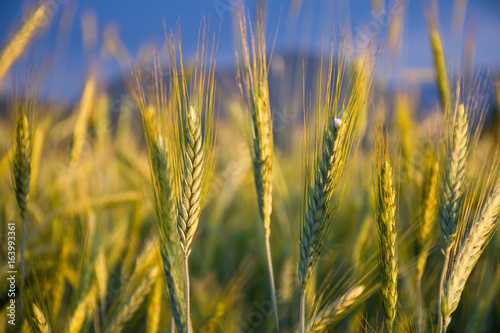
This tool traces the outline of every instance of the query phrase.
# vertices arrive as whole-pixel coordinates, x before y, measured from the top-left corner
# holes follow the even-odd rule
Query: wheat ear
[[[158,333],[160,328],[161,313],[163,292],[163,284],[161,278],[156,278],[154,282],[153,290],[152,290],[147,310],[146,323],[146,333]]]
[[[442,233],[447,243],[451,242],[455,231],[460,207],[460,202],[462,194],[465,177],[465,173],[467,156],[468,134],[468,125],[467,114],[463,105],[464,104],[460,104],[457,109],[455,120],[453,126],[453,133],[451,149],[448,153],[448,159],[446,167],[443,193],[441,201],[441,207],[440,212]]]
[[[451,100],[450,85],[448,77],[443,47],[441,39],[435,23],[429,18],[429,24],[431,44],[435,68],[436,74],[436,79],[438,83],[440,97],[443,109],[445,110],[445,114],[447,115],[451,113]]]
[[[86,140],[87,130],[94,103],[96,84],[96,79],[95,74],[92,73],[87,79],[79,106],[79,108],[73,134],[73,144],[70,157],[70,166],[73,167],[77,165],[81,157]]]
[[[422,277],[426,266],[427,260],[433,237],[433,227],[437,217],[438,211],[438,203],[437,196],[439,173],[439,164],[436,158],[434,150],[429,146],[426,151],[422,183],[420,188],[418,209],[417,218],[417,232],[416,249],[417,255],[416,278],[417,305],[419,313],[417,324],[418,332],[424,332],[423,311],[423,301],[421,287]]]
[[[168,150],[171,134],[176,131],[174,126],[167,126],[166,143],[156,119],[162,116],[159,112],[163,110],[170,111],[166,104],[166,95],[159,65],[155,60],[154,82],[155,104],[148,105],[142,85],[143,80],[138,66],[135,73],[137,93],[136,98],[141,114],[146,141],[148,145],[148,150],[155,201],[158,231],[160,236],[160,249],[171,307],[172,316],[178,331],[183,333],[185,324],[185,312],[181,305],[183,303],[181,254],[176,230],[176,222],[177,214],[175,176],[173,172],[177,165],[175,161],[176,157],[174,149]]]
[[[459,243],[448,272],[442,300],[440,317],[443,323],[442,332],[446,332],[448,326],[451,320],[451,316],[458,306],[463,291],[468,278],[479,259],[493,232],[498,225],[498,218],[500,214],[500,182],[492,191],[484,204],[478,217],[466,231]]]
[[[460,206],[465,179],[468,145],[468,123],[467,114],[463,104],[459,104],[454,118],[451,147],[447,155],[448,160],[446,166],[443,184],[443,191],[440,208],[441,224],[442,234],[445,240],[444,252],[445,257],[440,279],[437,311],[438,315],[438,327],[440,330],[443,324],[441,315],[441,305],[443,301],[443,295],[452,246],[455,238],[457,224],[460,211]]]
[[[345,132],[342,120],[337,118],[330,122],[324,137],[323,151],[314,183],[313,187],[309,191],[309,200],[300,242],[299,279],[304,287],[306,285],[312,273],[312,269],[319,255],[321,237],[325,227],[325,222],[334,189],[333,182],[335,176],[334,173],[338,173],[339,157],[341,157],[339,150],[342,143],[340,139]]]
[[[272,205],[272,160],[273,146],[272,123],[267,75],[268,73],[264,20],[261,13],[257,25],[257,45],[252,30],[251,34],[251,43],[254,59],[251,63],[246,26],[245,14],[241,14],[239,19],[244,61],[244,74],[242,75],[252,121],[252,131],[251,148],[255,183],[260,216],[264,224],[266,252],[275,326],[276,331],[279,332],[279,321],[270,242]]]
[[[397,237],[395,219],[396,206],[395,205],[395,193],[393,181],[392,169],[388,160],[384,158],[384,161],[379,162],[377,179],[376,204],[376,213],[379,239],[380,269],[382,278],[382,282],[380,286],[382,301],[386,318],[387,331],[392,332],[394,322],[396,313],[396,305],[398,296],[397,289],[398,263],[396,241]]]
[[[34,318],[37,325],[38,325],[38,329],[40,333],[50,333],[52,332],[52,328],[51,328],[43,311],[35,304],[33,304],[33,311],[35,318]]]
[[[189,113],[186,116],[186,126],[184,130],[184,169],[181,199],[178,210],[178,215],[177,224],[180,237],[180,242],[183,253],[184,261],[184,275],[185,281],[184,285],[185,297],[186,325],[186,331],[189,333],[190,294],[189,271],[188,260],[191,250],[191,245],[193,237],[198,225],[202,206],[201,204],[203,185],[203,179],[204,157],[200,120],[192,106]]]
[[[438,210],[437,190],[439,175],[439,164],[434,155],[432,148],[428,148],[426,153],[424,171],[419,200],[417,222],[417,251],[418,255],[417,264],[417,279],[421,280],[426,264],[428,254],[432,240],[432,229],[437,216]]]
[[[68,332],[72,333],[76,333],[80,332],[88,316],[93,312],[97,297],[97,289],[96,285],[93,285],[85,297],[78,303],[76,308],[72,315],[68,325]]]
[[[41,1],[39,4],[26,18],[23,25],[17,30],[10,41],[5,47],[0,56],[0,81],[12,65],[25,51],[32,39],[38,29],[49,23],[51,16],[49,13],[51,10],[51,4],[47,1]]]
[[[137,312],[151,290],[154,283],[157,277],[159,271],[157,267],[153,267],[142,279],[140,283],[126,302],[121,305],[117,313],[112,320],[105,332],[121,332],[124,326],[133,316]]]
[[[315,317],[307,324],[306,332],[324,332],[333,323],[343,318],[360,299],[365,291],[365,286],[361,285],[352,288],[317,313]]]

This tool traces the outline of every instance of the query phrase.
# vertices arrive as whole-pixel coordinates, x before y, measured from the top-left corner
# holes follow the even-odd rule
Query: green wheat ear
[[[417,266],[417,276],[420,280],[423,274],[432,240],[432,229],[438,213],[438,203],[437,196],[439,173],[439,163],[433,148],[429,145],[425,154],[424,169],[421,187],[420,189],[417,220],[417,251],[418,255]]]
[[[140,70],[137,66],[134,73],[137,92],[135,96],[140,112],[147,144],[153,189],[160,252],[167,284],[167,288],[170,300],[172,319],[179,332],[183,332],[185,327],[185,311],[182,306],[184,299],[182,282],[183,278],[181,254],[177,230],[177,175],[179,167],[177,147],[175,143],[177,130],[176,124],[175,111],[167,101],[166,92],[164,88],[159,64],[155,58],[154,79],[155,83],[153,96],[146,96],[142,84],[142,79]],[[174,121],[161,121],[169,119],[173,117]]]
[[[12,106],[13,112],[12,116],[14,124],[12,136],[13,136],[12,142],[14,154],[12,166],[12,180],[20,216],[23,222],[28,214],[28,204],[30,189],[31,170],[32,144],[34,136],[34,119],[37,110],[36,97],[36,78],[33,83],[29,77],[22,87],[14,90],[14,94]]]
[[[456,239],[456,250],[450,263],[444,288],[444,292],[441,303],[441,311],[440,315],[443,324],[442,328],[442,332],[446,332],[448,326],[451,320],[451,315],[457,308],[466,283],[472,271],[479,259],[490,239],[494,231],[498,226],[498,218],[500,215],[500,182],[497,181],[484,203],[479,213],[473,218],[473,223],[468,226],[460,240]]]
[[[181,201],[179,207],[179,213],[177,221],[177,225],[180,237],[181,247],[185,254],[189,256],[191,249],[191,245],[194,234],[197,228],[201,211],[202,180],[205,159],[203,150],[201,124],[200,120],[193,107],[190,107],[190,111],[186,116],[186,125],[184,131],[184,170]]]
[[[397,237],[395,222],[395,193],[393,181],[392,169],[387,159],[380,165],[380,174],[378,175],[377,196],[377,220],[379,239],[380,267],[382,279],[381,292],[386,319],[387,331],[392,332],[394,322],[396,313],[396,306],[398,295],[397,288],[398,265],[396,239]]]
[[[242,97],[246,102],[251,118],[251,128],[249,138],[249,142],[252,161],[259,213],[264,226],[266,254],[274,317],[276,331],[279,332],[279,320],[276,296],[270,239],[271,230],[272,198],[273,141],[271,108],[269,98],[268,77],[269,63],[267,59],[266,48],[265,23],[261,12],[257,21],[257,33],[255,37],[250,24],[250,48],[248,44],[247,25],[244,13],[240,13],[239,18],[243,63],[242,69],[238,65],[238,77],[242,80],[241,91]],[[250,60],[250,49],[254,58]]]
[[[443,194],[441,200],[441,207],[440,211],[441,221],[441,227],[443,236],[448,243],[452,241],[455,232],[458,219],[458,215],[460,211],[460,204],[465,180],[467,156],[468,152],[468,123],[467,114],[463,104],[459,104],[457,110],[453,124],[453,129],[451,146],[448,151],[445,172]]]
[[[396,218],[396,194],[393,179],[393,173],[387,150],[388,144],[388,138],[384,134],[383,130],[377,123],[376,134],[376,160],[375,211],[377,223],[379,250],[379,266],[381,278],[380,290],[386,321],[386,325],[388,332],[392,332],[396,315],[396,308],[398,297],[397,285],[398,273],[398,256],[397,241]]]

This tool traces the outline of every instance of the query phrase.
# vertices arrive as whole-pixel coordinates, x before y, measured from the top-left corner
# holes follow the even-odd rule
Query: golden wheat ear
[[[381,279],[380,290],[386,321],[386,327],[388,332],[392,332],[396,315],[396,311],[398,296],[397,284],[398,274],[398,258],[397,239],[396,216],[396,194],[393,177],[394,177],[389,157],[387,137],[381,128],[378,128],[376,136],[376,140],[377,144],[375,157],[376,161],[375,210],[378,230],[379,250],[379,263]]]
[[[242,67],[238,69],[238,76],[242,81],[242,98],[246,104],[251,124],[248,139],[250,148],[259,213],[264,227],[266,255],[273,308],[275,327],[279,333],[279,321],[271,251],[270,237],[271,231],[272,196],[273,144],[273,131],[271,109],[269,97],[268,79],[269,63],[267,57],[266,42],[265,18],[260,10],[257,22],[257,30],[255,36],[250,24],[250,46],[244,10],[239,13],[239,22],[241,39],[242,59]]]
[[[181,166],[179,160],[180,151],[177,141],[178,130],[177,125],[178,120],[176,111],[168,100],[175,100],[176,95],[167,96],[167,90],[164,84],[159,60],[155,57],[154,66],[154,89],[150,96],[146,94],[142,84],[142,75],[138,65],[133,72],[136,84],[134,96],[140,112],[148,151],[151,179],[155,208],[160,252],[166,279],[166,284],[170,300],[172,320],[180,333],[184,331],[186,321],[185,311],[182,305],[184,301],[183,273],[181,248],[177,230],[177,204],[179,193],[178,185]]]

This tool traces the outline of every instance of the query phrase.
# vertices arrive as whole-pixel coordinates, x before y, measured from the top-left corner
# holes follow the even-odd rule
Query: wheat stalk
[[[355,305],[361,298],[365,289],[365,285],[360,285],[352,288],[322,309],[317,313],[313,319],[308,322],[306,332],[324,332],[333,323],[341,319],[349,312],[353,305]]]
[[[500,183],[495,186],[483,206],[480,213],[472,225],[468,228],[460,241],[457,245],[457,249],[449,267],[442,300],[440,317],[443,324],[441,332],[446,332],[448,326],[451,320],[451,316],[458,306],[463,291],[468,278],[479,259],[493,232],[498,224],[498,218],[500,214]]]

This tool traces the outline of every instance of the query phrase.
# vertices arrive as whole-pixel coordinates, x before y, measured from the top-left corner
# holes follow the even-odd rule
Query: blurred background
[[[128,73],[128,63],[145,57],[154,45],[161,51],[165,44],[164,21],[168,31],[181,27],[185,55],[194,55],[202,14],[209,19],[211,32],[215,32],[219,39],[218,68],[220,72],[234,68],[234,26],[236,11],[244,4],[253,19],[257,5],[267,8],[267,25],[270,44],[277,28],[278,31],[271,75],[272,79],[287,78],[283,83],[296,86],[286,88],[300,93],[302,89],[302,58],[312,65],[305,68],[315,73],[316,60],[323,49],[328,52],[332,36],[338,37],[341,28],[347,25],[347,33],[351,36],[350,49],[355,56],[366,48],[369,37],[378,31],[382,39],[387,37],[385,48],[377,74],[377,82],[391,87],[422,89],[426,107],[432,107],[437,101],[437,92],[434,88],[433,65],[426,17],[435,11],[431,1],[415,0],[340,0],[336,1],[318,0],[307,1],[295,0],[253,1],[231,0],[201,0],[179,1],[155,0],[140,1],[124,0],[88,1],[66,0],[50,0],[50,12],[46,13],[46,24],[36,32],[33,43],[12,68],[12,73],[21,73],[30,65],[39,70],[39,81],[43,83],[40,93],[45,98],[62,102],[72,102],[79,97],[91,66],[97,67],[101,84],[113,88],[115,94],[120,92],[120,82]],[[456,71],[460,63],[464,72],[475,70],[490,70],[494,73],[500,65],[500,2],[493,0],[447,0],[439,2],[438,21],[449,69]],[[37,2],[2,0],[0,4],[0,33],[2,45],[6,44]],[[2,81],[0,95],[5,98],[10,94],[10,78],[7,74]],[[277,91],[271,93],[272,99],[277,97]]]

